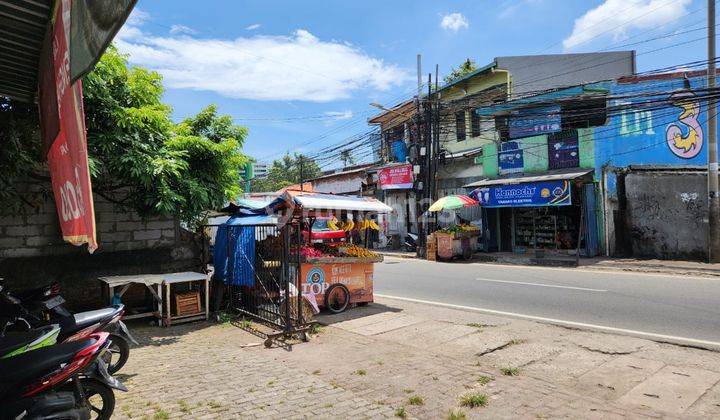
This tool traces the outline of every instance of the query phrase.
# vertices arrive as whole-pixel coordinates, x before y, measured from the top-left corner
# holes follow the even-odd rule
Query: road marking
[[[567,286],[538,283],[527,282],[511,281],[483,278],[476,278],[476,280],[481,281],[513,284],[526,285],[544,287],[556,288],[577,290],[597,292],[607,292],[607,290],[601,289],[588,288],[580,287]]]
[[[600,275],[605,274],[616,274],[634,276],[673,278],[681,280],[707,280],[720,282],[720,276],[707,275],[707,276],[688,275],[671,273],[663,273],[658,271],[652,272],[632,271],[619,268],[609,267],[595,268],[553,267],[530,265],[497,263],[489,262],[472,262],[458,265],[480,265],[494,267],[534,270],[567,271],[587,273]],[[385,258],[390,258],[409,262],[428,263],[434,263],[434,262],[421,259],[392,256],[385,256]],[[692,268],[687,269],[692,271]]]
[[[375,293],[374,296],[384,298],[443,307],[485,313],[493,315],[506,316],[530,320],[534,321],[581,329],[586,329],[633,336],[648,339],[654,341],[693,346],[716,351],[720,350],[720,342],[696,339],[692,338],[660,334],[635,330],[619,328],[601,325],[577,322],[537,316],[497,310],[468,306],[403,297]]]

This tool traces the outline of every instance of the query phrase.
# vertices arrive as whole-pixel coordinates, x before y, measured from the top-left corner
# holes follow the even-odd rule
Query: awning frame
[[[585,169],[580,171],[576,170],[569,172],[565,172],[528,176],[521,176],[487,179],[471,183],[462,187],[465,188],[470,188],[475,189],[480,187],[504,185],[512,185],[524,183],[558,180],[572,180],[586,176],[594,172],[594,169]]]

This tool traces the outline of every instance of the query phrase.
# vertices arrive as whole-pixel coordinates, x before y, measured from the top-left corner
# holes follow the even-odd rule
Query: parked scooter
[[[101,356],[109,347],[108,332],[99,332],[76,341],[72,341],[25,352],[11,357],[0,359],[0,410],[0,420],[9,419],[89,419],[92,411],[100,419],[110,419],[114,410],[115,400],[113,389],[127,391],[125,387],[108,373]],[[2,338],[0,345],[4,345]]]
[[[62,306],[64,299],[58,294],[59,290],[52,286],[36,289],[23,295],[32,298],[41,297],[45,300],[24,302],[3,288],[0,283],[0,306],[5,306],[0,313],[6,316],[21,316],[35,328],[49,323],[57,323],[60,327],[58,342],[74,341],[84,338],[95,332],[106,331],[110,333],[109,351],[103,356],[111,374],[118,372],[128,360],[130,348],[129,342],[137,344],[124,323],[120,320],[124,313],[124,304],[117,305],[97,310],[71,314]]]
[[[406,237],[405,238],[404,247],[406,251],[411,252],[415,252],[417,251],[417,247],[418,235],[414,234],[408,232]]]

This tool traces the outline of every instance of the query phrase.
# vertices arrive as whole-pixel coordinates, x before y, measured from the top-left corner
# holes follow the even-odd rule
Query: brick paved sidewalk
[[[448,418],[451,411],[472,418],[525,418],[720,417],[719,354],[649,342],[644,340],[568,330],[562,328],[386,299],[366,307],[353,309],[340,316],[323,316],[320,321],[329,324],[309,342],[269,349],[260,346],[262,339],[230,324],[199,323],[162,329],[151,326],[133,329],[143,345],[132,350],[130,359],[121,376],[131,392],[117,394],[117,418],[386,418],[404,415],[410,418]],[[473,395],[485,407],[463,407],[461,398]],[[504,376],[500,368],[517,368],[517,376]]]

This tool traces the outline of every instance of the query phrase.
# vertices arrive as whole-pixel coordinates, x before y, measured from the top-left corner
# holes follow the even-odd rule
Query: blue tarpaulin
[[[216,236],[213,256],[216,280],[221,281],[227,284],[237,285],[254,286],[255,282],[255,227],[261,225],[275,225],[274,218],[263,215],[261,216],[234,216],[218,228]]]

